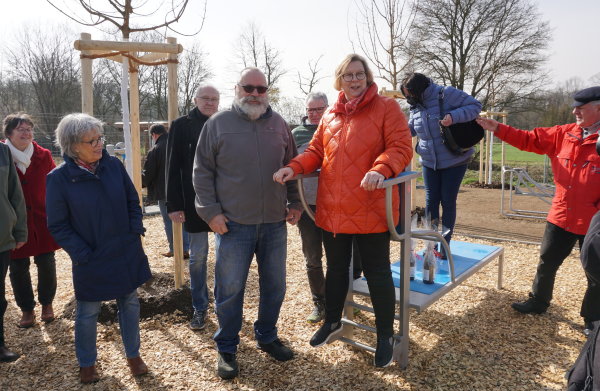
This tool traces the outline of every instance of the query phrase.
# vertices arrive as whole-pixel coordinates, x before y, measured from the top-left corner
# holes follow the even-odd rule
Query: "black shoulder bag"
[[[598,338],[599,334],[600,322],[593,322],[594,326],[594,329],[591,335],[589,336],[572,368],[567,372],[566,377],[568,381],[567,391],[594,391],[598,390],[598,378],[600,375],[596,373],[596,380],[594,383],[594,372],[597,372],[599,363],[595,359],[597,355],[596,348],[599,342]]]
[[[453,153],[457,155],[462,155],[479,142],[484,137],[484,129],[474,120],[462,123],[456,123],[449,126],[443,126],[440,122],[440,128],[443,144]],[[444,118],[445,114],[443,105],[444,87],[439,90],[438,100],[440,117],[440,121]]]

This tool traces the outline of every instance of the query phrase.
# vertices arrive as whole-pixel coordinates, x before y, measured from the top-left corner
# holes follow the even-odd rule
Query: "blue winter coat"
[[[418,143],[415,150],[420,156],[420,161],[423,166],[434,169],[443,169],[467,163],[475,151],[471,149],[463,154],[457,155],[452,152],[443,144],[440,129],[439,122],[445,114],[451,114],[454,123],[461,123],[470,121],[476,118],[480,112],[482,107],[481,103],[466,93],[453,87],[445,87],[432,83],[423,92],[423,103],[411,108],[410,112],[409,125],[412,135],[418,137]],[[439,90],[444,89],[443,97],[444,113],[440,116],[439,103]]]
[[[55,240],[69,255],[72,261],[73,280],[76,299],[84,301],[101,301],[114,299],[131,292],[149,279],[151,275],[147,257],[142,247],[140,237],[145,230],[142,224],[142,214],[137,193],[128,175],[121,162],[104,151],[95,175],[77,166],[73,159],[65,155],[65,162],[56,168],[47,175],[46,193],[46,207],[49,230]]]

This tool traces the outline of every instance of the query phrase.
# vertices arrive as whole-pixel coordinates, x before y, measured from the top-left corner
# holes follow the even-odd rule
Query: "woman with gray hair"
[[[121,162],[107,153],[103,148],[104,140],[102,124],[99,120],[86,114],[79,113],[65,116],[60,122],[55,132],[57,144],[63,153],[64,163],[48,174],[46,200],[49,229],[56,242],[64,248],[71,258],[75,294],[77,302],[75,326],[75,349],[80,368],[80,379],[82,383],[90,383],[98,380],[95,364],[97,356],[96,343],[96,324],[102,301],[117,299],[120,330],[128,363],[134,377],[149,372],[139,353],[140,342],[139,325],[139,303],[136,289],[151,277],[148,261],[141,244],[140,236],[145,230],[142,224],[142,214],[137,193]]]

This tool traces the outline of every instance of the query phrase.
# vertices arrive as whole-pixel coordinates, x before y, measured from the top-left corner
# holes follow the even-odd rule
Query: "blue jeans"
[[[195,311],[206,311],[208,307],[208,303],[207,270],[208,244],[208,232],[200,232],[196,233],[188,233],[189,237],[189,251],[190,255],[189,262],[190,284],[192,299],[192,304]]]
[[[173,237],[172,222],[168,215],[168,212],[166,206],[166,202],[163,200],[158,200],[158,204],[159,208],[163,221],[165,233],[169,244],[169,251],[173,254]],[[189,239],[188,232],[184,229],[182,230],[183,242],[183,251],[185,252],[189,251]]]
[[[97,332],[97,320],[101,307],[101,301],[94,302],[82,301],[78,300],[76,309],[75,330],[75,344],[76,356],[80,367],[88,367],[95,364],[97,356],[96,342]],[[118,317],[121,335],[127,358],[134,358],[139,356],[140,340],[139,321],[140,307],[136,289],[132,292],[116,299],[118,310]]]
[[[467,169],[467,164],[463,165],[457,166],[445,169],[436,170],[423,166],[423,176],[425,188],[426,208],[426,214],[430,216],[432,222],[436,220],[439,222],[440,214],[439,208],[441,203],[443,212],[442,219],[442,226],[450,229],[450,233],[444,238],[450,242],[456,219],[456,203],[460,185]]]
[[[261,343],[269,343],[278,338],[276,325],[286,290],[286,263],[287,231],[286,222],[243,225],[231,221],[227,223],[228,231],[225,235],[216,234],[215,297],[215,305],[219,326],[214,338],[219,352],[235,353],[240,340],[239,335],[242,326],[244,293],[250,265],[255,254],[257,259],[260,292],[258,318],[254,324],[255,339]]]

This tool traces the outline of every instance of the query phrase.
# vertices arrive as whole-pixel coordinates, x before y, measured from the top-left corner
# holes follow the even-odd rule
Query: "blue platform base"
[[[451,241],[450,245],[455,267],[455,278],[457,278],[462,274],[474,267],[493,252],[499,249],[499,247],[473,243],[457,241]],[[415,280],[410,281],[410,290],[425,294],[431,294],[440,289],[450,281],[449,265],[447,260],[438,260],[436,274],[434,280],[434,284],[424,284],[422,281],[422,252],[421,257],[417,260]],[[395,287],[399,287],[400,281],[400,261],[391,265],[392,276]]]

